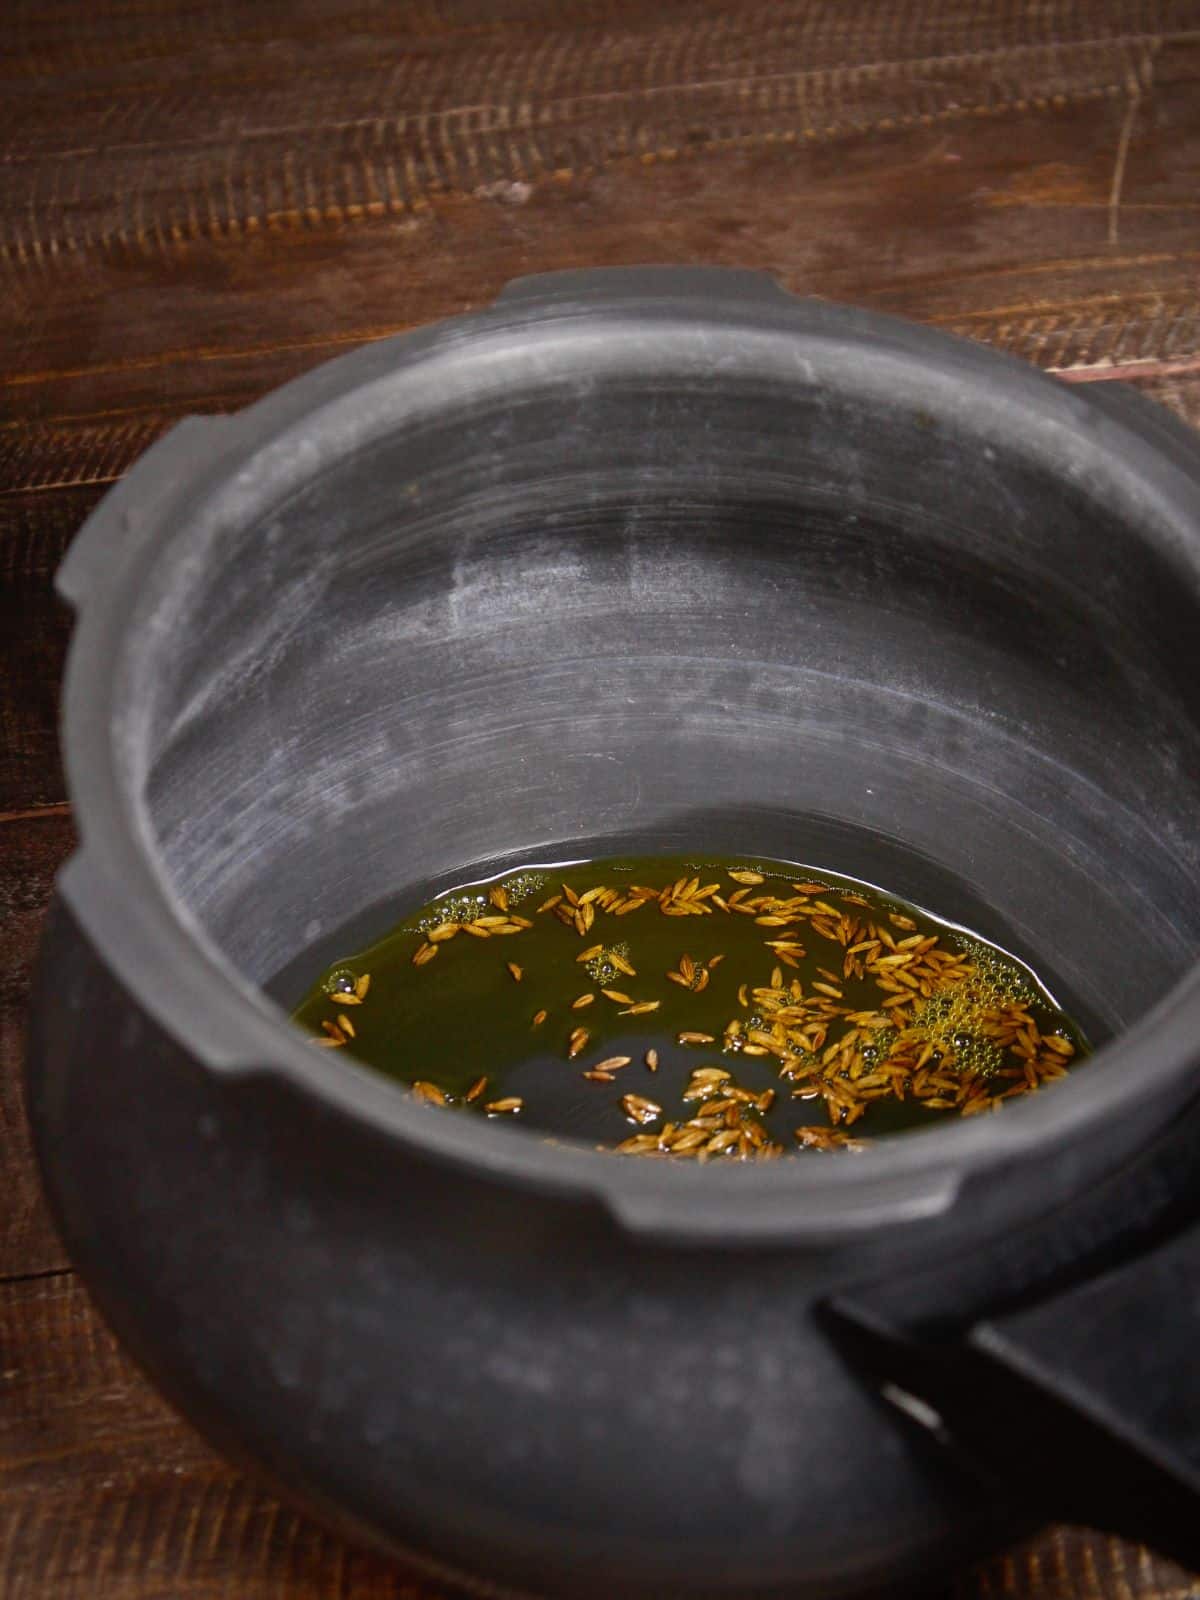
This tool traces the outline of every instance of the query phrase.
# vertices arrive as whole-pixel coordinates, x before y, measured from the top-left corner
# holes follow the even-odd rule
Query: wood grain
[[[355,345],[489,302],[510,277],[551,268],[672,259],[758,266],[794,290],[864,303],[982,340],[1079,382],[1127,381],[1200,427],[1200,0],[868,1],[852,6],[781,0],[420,0],[390,8],[365,0],[261,0],[256,6],[203,8],[172,0],[56,0],[12,9],[0,58],[0,1172],[0,1595],[5,1600],[277,1600],[437,1600],[439,1593],[320,1530],[218,1459],[161,1403],[115,1347],[65,1263],[33,1172],[19,1085],[29,964],[54,870],[72,844],[54,724],[69,619],[48,586],[52,570],[94,502],[164,430],[190,411],[229,411]],[[954,1600],[1183,1600],[1199,1583],[1147,1553],[1085,1531],[1057,1529],[959,1579]]]
[[[353,345],[489,301],[510,277],[534,269],[649,260],[702,260],[763,267],[795,290],[854,300],[944,325],[1051,366],[1173,358],[1195,349],[1200,238],[1200,103],[1196,45],[1179,38],[1155,52],[1156,82],[1140,100],[1127,151],[1115,242],[1109,242],[1111,183],[1129,105],[1122,91],[1078,101],[1050,96],[981,115],[879,130],[852,128],[823,142],[792,139],[616,158],[605,166],[557,171],[474,196],[440,192],[417,212],[357,225],[337,220],[282,235],[267,230],[186,241],[137,262],[96,258],[60,263],[46,282],[11,277],[12,292],[0,303],[0,332],[10,353],[0,383],[3,487],[20,495],[48,482],[87,483],[131,460],[153,434],[186,409],[228,410]]]
[[[70,619],[46,582],[0,579],[0,813],[63,802],[65,793],[57,742],[58,695]]]
[[[205,73],[205,122],[197,125],[195,88],[174,54],[126,52],[100,70],[75,72],[49,98],[15,72],[9,76],[0,202],[13,220],[3,248],[9,264],[39,280],[80,256],[154,257],[185,243],[411,214],[437,195],[475,195],[491,186],[597,169],[622,158],[712,152],[782,139],[833,139],[844,133],[1122,93],[1151,80],[1155,51],[1195,25],[1189,4],[1109,5],[1096,16],[1061,14],[1052,34],[1007,36],[992,6],[947,6],[937,29],[900,26],[887,0],[871,0],[851,13],[771,0],[707,4],[611,12],[604,27],[546,16],[539,36],[478,42],[472,51],[450,48],[439,33],[398,38],[384,18],[361,13],[344,29],[287,29],[286,48],[264,48],[261,37],[227,38]],[[38,204],[26,207],[32,166],[39,182]],[[36,29],[13,65],[37,55]],[[79,183],[81,153],[88,157],[88,184]]]
[[[27,992],[41,924],[56,870],[73,846],[73,830],[65,807],[51,807],[20,814],[0,814],[0,1173],[4,1174],[3,1202],[0,1206],[0,1280],[65,1268],[67,1260],[49,1219],[34,1166],[24,1109],[23,1072]]]

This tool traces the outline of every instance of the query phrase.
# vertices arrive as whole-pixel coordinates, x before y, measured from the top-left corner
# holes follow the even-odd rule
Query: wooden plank
[[[65,789],[58,752],[57,723],[59,688],[69,629],[69,615],[44,581],[20,580],[0,584],[0,812],[23,810],[64,801]]]
[[[61,1268],[67,1260],[49,1217],[34,1166],[24,1107],[23,1079],[27,993],[42,920],[56,870],[73,845],[73,831],[64,807],[23,815],[0,815],[0,1170],[4,1175],[4,1199],[0,1209],[0,1279]]]
[[[3,252],[12,266],[42,276],[78,255],[151,256],[190,241],[410,213],[436,194],[472,194],[494,182],[532,182],[551,172],[596,170],[621,157],[762,142],[789,130],[810,139],[956,114],[989,114],[1003,106],[1083,98],[1147,80],[1158,48],[1196,24],[1194,5],[1111,3],[1090,17],[1062,9],[1050,28],[1034,32],[988,4],[946,7],[938,28],[898,27],[887,0],[868,0],[856,16],[767,0],[680,5],[611,7],[606,27],[581,30],[571,10],[538,30],[508,35],[500,49],[368,21],[338,30],[328,9],[319,47],[311,48],[306,11],[271,51],[253,25],[206,62],[204,122],[197,123],[195,84],[185,65],[196,32],[180,26],[174,50],[134,53],[58,76],[51,96],[13,69],[8,80],[7,164],[0,172],[0,206],[13,221]],[[39,178],[37,205],[26,204],[30,167]],[[86,181],[80,181],[80,150],[87,154]]]
[[[819,139],[784,104],[761,136],[655,143],[609,160],[507,177],[468,193],[438,191],[420,208],[354,221],[339,213],[295,229],[219,230],[119,261],[98,250],[58,251],[53,268],[31,276],[12,267],[13,291],[0,306],[0,332],[12,354],[0,384],[7,428],[66,419],[119,429],[169,408],[229,409],[354,344],[486,302],[514,275],[533,269],[667,259],[751,265],[774,271],[788,286],[941,322],[1052,366],[1103,359],[1167,359],[1198,348],[1194,286],[1200,263],[1198,47],[1179,39],[1156,46],[1140,67],[1150,79],[1132,101],[1112,58],[1088,92],[1039,92],[876,121],[850,114]],[[96,440],[89,434],[65,441],[64,471],[82,481]],[[41,469],[21,466],[21,440],[10,448],[9,483],[20,489]],[[1113,207],[1113,175],[1128,126],[1119,206]],[[126,191],[139,170],[134,150],[117,188]]]
[[[1195,1600],[1198,1578],[1145,1549],[1088,1529],[1061,1526],[984,1563],[961,1578],[955,1587],[955,1600],[1068,1600]]]

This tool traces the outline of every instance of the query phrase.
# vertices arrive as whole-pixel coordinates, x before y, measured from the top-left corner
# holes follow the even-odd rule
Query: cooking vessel
[[[58,576],[76,619],[65,692],[64,753],[82,843],[61,874],[36,984],[29,1098],[44,1177],[69,1249],[112,1326],[165,1393],[210,1436],[324,1515],[480,1592],[568,1595],[833,1595],[914,1584],[1052,1516],[1089,1520],[1198,1561],[1197,1180],[1200,1007],[1200,449],[1188,430],[1115,384],[1071,388],[985,349],[878,315],[790,296],[756,273],[654,268],[525,279],[484,311],[355,351],[234,416],[186,421],[150,451],[88,521]],[[1102,1048],[1066,1081],[997,1114],[879,1142],[859,1157],[805,1154],[759,1167],[640,1162],[413,1104],[399,1085],[308,1043],[266,989],[282,968],[487,865],[638,848],[775,855],[868,878],[997,938],[1048,973]]]

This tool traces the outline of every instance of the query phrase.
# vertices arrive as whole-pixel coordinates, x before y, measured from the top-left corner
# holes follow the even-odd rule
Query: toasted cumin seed
[[[568,1041],[568,1058],[575,1058],[586,1046],[590,1037],[588,1030],[581,1028],[576,1028],[570,1035]]]
[[[337,1024],[325,1018],[321,1025],[326,1034],[337,1043],[344,1044],[346,1041],[345,1037]]]
[[[349,1018],[343,1014],[339,1014],[337,1020],[341,1029],[347,1036],[351,1038],[355,1037],[355,1029]]]
[[[697,1045],[715,1043],[715,1036],[701,1032],[688,1030],[680,1032],[677,1036],[677,1043],[682,1044]]]
[[[536,914],[540,914],[559,905],[563,898],[562,893],[551,896],[540,904],[536,909]]]
[[[581,1074],[583,1078],[594,1081],[610,1083],[616,1081],[613,1074],[600,1068],[586,1070]]]
[[[514,1096],[508,1096],[485,1104],[485,1111],[490,1115],[511,1115],[519,1113],[523,1107],[523,1098]]]
[[[620,1012],[619,1015],[635,1015],[644,1014],[656,1011],[662,1003],[657,1000],[639,1002]]]
[[[412,1094],[415,1099],[424,1103],[436,1105],[443,1105],[447,1104],[445,1093],[435,1084],[422,1080],[417,1080],[412,1085]]]
[[[438,946],[425,941],[412,956],[412,963],[419,966],[425,964],[434,958],[438,952]]]
[[[609,958],[613,966],[619,971],[628,976],[636,976],[636,970],[628,961],[617,952],[610,952]]]
[[[331,1003],[342,1006],[356,1006],[362,1004],[362,1000],[355,992],[333,992],[327,996]]]
[[[617,1055],[601,1061],[595,1064],[594,1071],[614,1072],[630,1064],[632,1057]]]
[[[654,1121],[662,1115],[662,1108],[653,1101],[634,1094],[625,1094],[621,1100],[621,1105],[627,1117],[635,1123],[644,1124]]]
[[[597,957],[603,954],[603,944],[597,944],[590,947],[577,955],[575,959],[577,963],[584,963]]]
[[[659,1063],[658,1051],[652,1048],[646,1051],[644,1059],[646,1067],[652,1072],[657,1071]]]
[[[491,930],[485,927],[480,926],[477,922],[469,922],[461,925],[463,931],[472,936],[481,939],[485,939],[491,937]]]
[[[747,885],[758,885],[765,881],[762,874],[746,869],[728,871],[727,876],[738,884]]]
[[[572,1009],[582,1009],[594,1002],[596,995],[592,992],[586,992],[579,995],[572,1003]]]
[[[476,1100],[485,1092],[488,1082],[488,1077],[485,1075],[476,1079],[466,1092],[465,1099],[468,1103]]]
[[[707,1142],[707,1135],[705,1131],[683,1128],[671,1139],[669,1147],[673,1153],[683,1154],[696,1149]]]
[[[622,1005],[632,1005],[636,1003],[632,997],[619,991],[610,989],[603,989],[601,992],[606,998],[615,1003]]]
[[[515,962],[509,961],[506,964],[508,970],[516,982],[522,981],[523,975],[523,969]]]
[[[508,893],[502,885],[497,885],[488,890],[488,901],[499,910],[505,912],[509,910]]]
[[[340,1036],[336,1038],[328,1037],[318,1037],[314,1036],[312,1042],[320,1047],[333,1048],[344,1045],[346,1041],[344,1037]]]
[[[834,998],[839,999],[843,998],[843,991],[839,988],[833,985],[814,981],[811,986],[815,990]]]
[[[369,990],[371,982],[371,975],[368,973],[360,976],[357,980],[355,986],[355,996],[360,1004],[364,1001]]]
[[[539,1026],[546,1020],[548,1013],[545,1009],[540,1009],[533,1015],[532,1024],[535,1027]]]
[[[456,936],[460,929],[460,924],[456,922],[450,922],[439,925],[428,934],[428,942],[435,944],[448,941]]]
[[[725,1129],[713,1135],[706,1147],[710,1153],[719,1153],[736,1143],[739,1137],[739,1132],[735,1129]]]

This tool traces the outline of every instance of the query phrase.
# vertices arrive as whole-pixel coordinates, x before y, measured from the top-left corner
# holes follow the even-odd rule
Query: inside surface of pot
[[[436,338],[275,432],[193,516],[185,556],[152,564],[130,626],[123,756],[173,890],[231,964],[258,985],[348,924],[372,933],[433,889],[509,860],[661,848],[761,852],[872,880],[1004,943],[1054,981],[1096,1041],[1130,1027],[1192,965],[1200,942],[1200,581],[1171,505],[1112,445],[1121,430],[1089,404],[999,361],[983,377],[944,340],[919,360],[830,313],[796,309],[791,327],[663,313],[615,330],[600,317],[494,319],[471,338]]]

